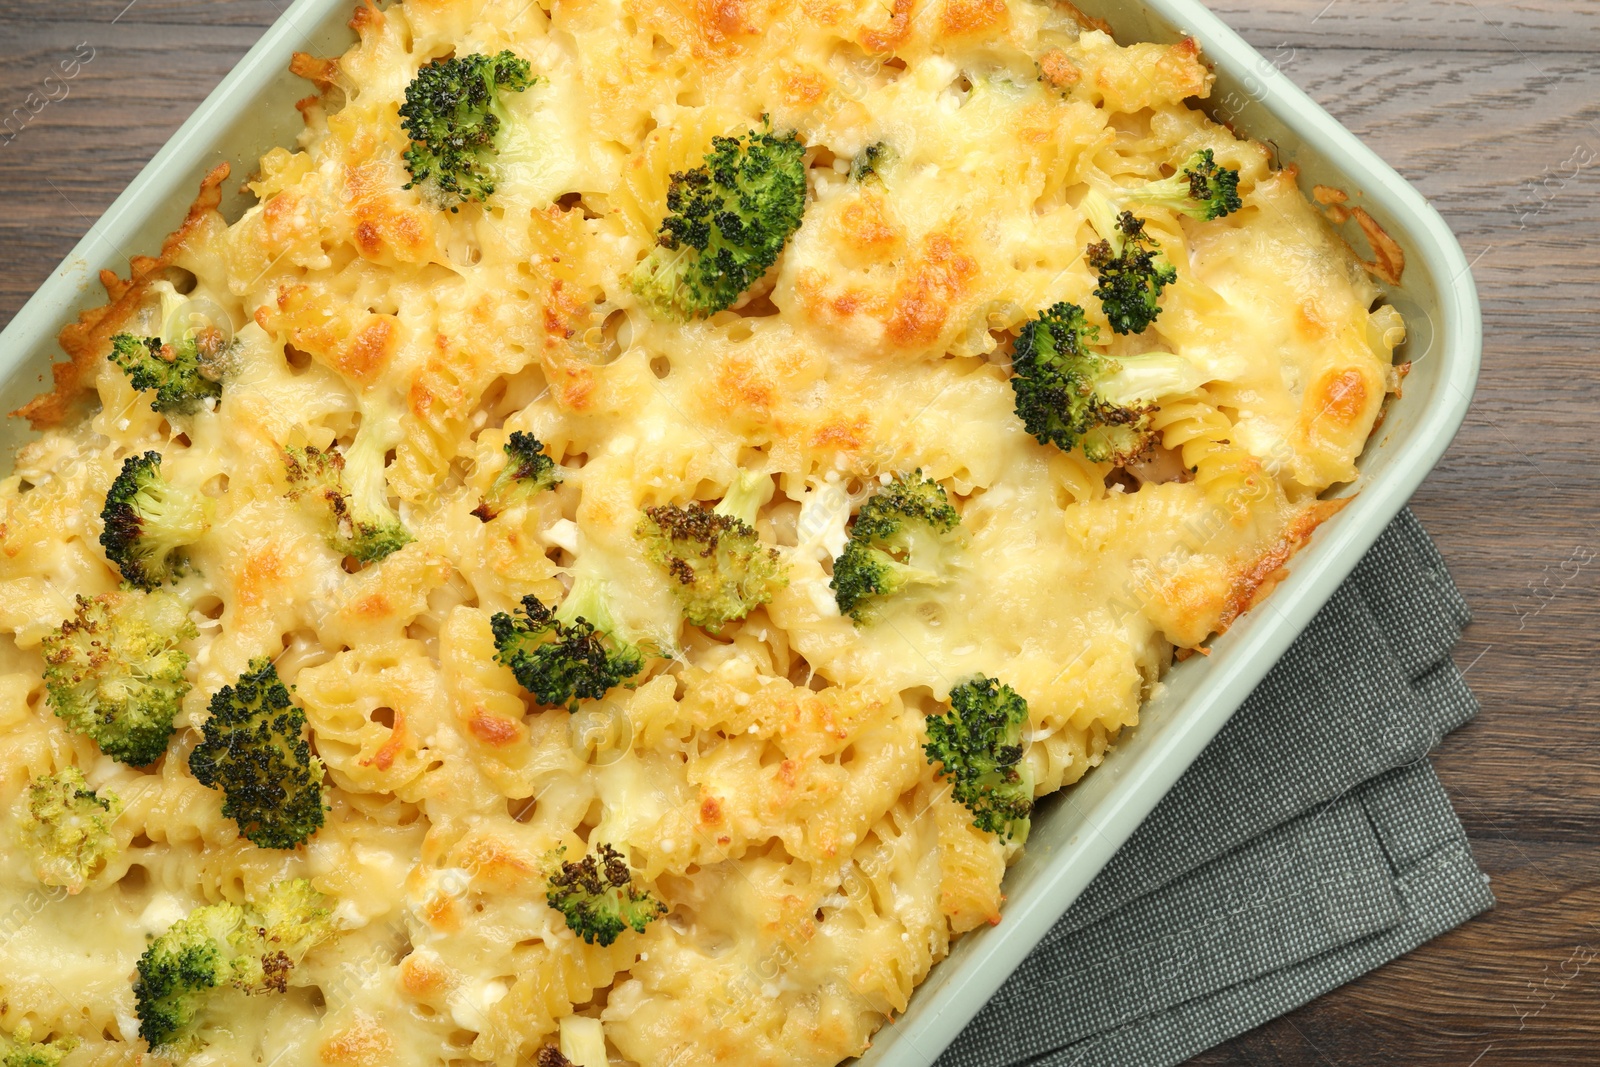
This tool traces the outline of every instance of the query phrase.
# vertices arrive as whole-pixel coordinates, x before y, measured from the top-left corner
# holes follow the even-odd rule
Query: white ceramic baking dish
[[[1320,183],[1346,189],[1408,253],[1403,283],[1388,294],[1407,319],[1410,336],[1401,355],[1414,367],[1362,459],[1360,480],[1336,493],[1356,497],[1292,563],[1292,575],[1213,646],[1213,654],[1175,665],[1162,692],[1096,771],[1044,805],[1035,819],[1026,854],[1008,874],[1003,922],[966,936],[916,993],[906,1014],[881,1032],[863,1062],[878,1067],[919,1067],[931,1063],[1024,958],[1201,751],[1356,564],[1443,453],[1464,417],[1476,381],[1481,347],[1480,313],[1469,266],[1451,232],[1422,196],[1298,89],[1278,69],[1194,0],[1078,0],[1081,10],[1109,21],[1119,39],[1169,42],[1191,34],[1217,72],[1217,85],[1207,109],[1242,133],[1276,146],[1281,162],[1298,164],[1304,189]],[[153,253],[182,218],[201,176],[221,161],[232,163],[236,177],[250,173],[266,148],[292,143],[301,121],[292,104],[307,88],[286,70],[292,51],[339,55],[355,40],[347,24],[353,0],[297,0],[152,160],[0,335],[0,410],[14,410],[37,392],[57,349],[54,336],[79,311],[105,301],[95,277],[101,268],[126,271],[125,253]],[[14,418],[0,429],[0,446],[12,447],[27,437],[26,427]],[[235,218],[246,204],[224,200],[223,211]],[[1352,246],[1365,247],[1352,224]]]

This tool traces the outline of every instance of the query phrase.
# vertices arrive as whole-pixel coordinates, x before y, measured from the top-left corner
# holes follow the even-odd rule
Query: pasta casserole
[[[53,389],[19,411],[35,428],[0,496],[0,1043],[5,1064],[375,1065],[831,1065],[861,1054],[963,932],[1004,921],[1004,880],[1044,799],[1085,776],[1138,717],[1172,660],[1197,652],[1261,599],[1328,515],[1403,371],[1393,361],[1405,327],[1374,279],[1394,281],[1402,258],[1372,225],[1375,263],[1363,264],[1267,149],[1206,117],[1212,75],[1194,44],[1123,43],[1067,3],[1036,0],[368,0],[353,11],[356,42],[339,58],[296,56],[304,131],[243,176],[218,165],[162,249],[103,279],[108,302],[63,328]],[[243,182],[251,207],[225,216],[223,194]]]

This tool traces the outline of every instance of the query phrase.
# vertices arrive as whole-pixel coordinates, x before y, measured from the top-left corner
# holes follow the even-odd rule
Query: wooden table
[[[1413,501],[1477,614],[1456,654],[1484,707],[1479,719],[1444,742],[1435,759],[1500,902],[1496,911],[1333,993],[1200,1057],[1200,1064],[1362,1065],[1383,1063],[1469,1067],[1600,1063],[1600,686],[1593,674],[1600,581],[1600,310],[1600,1],[1577,0],[1226,0],[1216,10],[1432,199],[1474,259],[1487,328],[1484,367],[1476,402],[1456,443]],[[0,132],[0,321],[7,320],[160,145],[281,10],[275,0],[9,0],[0,19],[0,103],[17,108],[31,92],[58,98]],[[93,54],[69,82],[43,82],[61,61]]]

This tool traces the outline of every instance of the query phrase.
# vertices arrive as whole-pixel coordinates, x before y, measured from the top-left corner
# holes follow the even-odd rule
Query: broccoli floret
[[[205,991],[229,982],[236,953],[230,939],[243,926],[243,908],[228,902],[199,907],[152,942],[138,960],[134,992],[141,1033],[152,1048],[175,1044],[190,1028],[203,1007]]]
[[[178,647],[181,641],[197,637],[197,630],[179,599],[165,592],[142,593],[129,590],[104,594],[92,599],[78,596],[75,615],[42,640],[46,689],[51,708],[65,723],[93,739],[106,754],[129,765],[144,766],[162,757],[182,700],[192,686],[183,676],[190,658]]]
[[[632,279],[633,291],[658,315],[686,319],[706,316],[728,308],[775,263],[787,240],[800,224],[805,207],[804,146],[796,133],[779,136],[767,130],[752,130],[739,137],[716,137],[701,167],[673,174],[667,198],[668,215],[661,224],[655,249],[635,269]]]
[[[1090,264],[1098,273],[1098,285],[1094,291],[1113,330],[1121,334],[1140,334],[1160,315],[1159,299],[1164,287],[1176,281],[1176,269],[1162,259],[1159,247],[1144,231],[1144,223],[1126,210],[1118,217],[1116,228],[1122,239],[1116,245],[1109,239],[1092,244],[1087,252]]]
[[[168,281],[157,281],[149,289],[159,297],[160,328],[156,336],[143,337],[123,332],[113,337],[109,359],[127,374],[134,388],[156,393],[151,410],[170,415],[188,415],[222,394],[222,382],[230,370],[236,346],[224,330],[206,322],[180,329],[180,311],[190,304]]]
[[[65,1056],[79,1046],[76,1037],[66,1036],[47,1042],[33,1042],[32,1037],[32,1026],[24,1020],[11,1035],[0,1035],[0,1067],[58,1067]]]
[[[326,898],[314,889],[308,879],[282,879],[272,884],[261,898],[245,906],[244,929],[235,938],[235,945],[241,950],[243,961],[234,968],[234,979],[250,992],[284,991],[289,975],[309,950],[332,933],[332,921]]]
[[[638,641],[622,630],[609,609],[604,581],[581,576],[558,608],[553,612],[534,595],[524,596],[520,618],[500,611],[490,619],[499,661],[511,668],[518,682],[542,704],[576,709],[581,700],[600,698],[616,685],[630,686],[631,680],[644,669],[645,654]]]
[[[503,448],[508,459],[473,514],[486,523],[515,503],[524,501],[536,494],[560,484],[562,476],[554,461],[544,452],[544,445],[532,434],[516,431],[511,433]]]
[[[1052,443],[1066,452],[1079,444],[1090,461],[1123,464],[1143,453],[1153,441],[1149,423],[1155,400],[1193,390],[1202,382],[1190,362],[1175,354],[1153,353],[1113,359],[1086,347],[1099,337],[1096,328],[1086,323],[1082,308],[1060,301],[1023,326],[1017,338],[1013,358],[1015,410],[1027,430],[1042,444]]]
[[[771,486],[769,477],[740,472],[717,507],[667,505],[646,508],[636,533],[645,543],[648,556],[675,580],[673,587],[689,622],[716,632],[728,621],[741,619],[766,602],[788,581],[780,552],[760,540],[754,528],[757,512]]]
[[[403,129],[413,142],[403,156],[413,179],[405,187],[423,186],[441,205],[456,213],[461,202],[486,202],[496,189],[495,172],[509,160],[501,157],[516,123],[506,108],[505,94],[522,92],[538,82],[528,62],[507,49],[492,57],[480,54],[434,60],[422,67],[405,91],[405,103],[398,109]]]
[[[1166,208],[1203,221],[1221,218],[1241,208],[1242,204],[1238,194],[1239,174],[1237,170],[1217,166],[1211,149],[1204,149],[1194,154],[1175,175],[1169,178],[1126,191],[1127,198],[1140,205]]]
[[[878,142],[864,148],[852,159],[849,175],[851,181],[859,183],[872,179],[882,181],[880,170],[893,162],[896,153],[885,142]]]
[[[162,455],[150,450],[142,455],[129,455],[108,491],[101,515],[104,527],[99,539],[109,560],[119,567],[125,582],[150,591],[175,577],[181,568],[179,550],[198,541],[209,528],[213,502],[197,490],[174,486],[161,477]]]
[[[75,894],[83,889],[88,880],[103,867],[115,844],[110,828],[123,809],[121,798],[109,791],[101,795],[90,789],[80,769],[68,766],[57,773],[32,779],[27,794],[29,821],[24,824],[23,837],[33,855],[35,875],[46,885],[60,886]]]
[[[362,563],[377,562],[415,540],[388,505],[385,463],[391,437],[381,428],[385,419],[365,416],[353,442],[343,453],[333,449],[319,450],[314,447],[285,449],[285,463],[291,498],[310,496],[326,507],[326,539],[331,548]]]
[[[1114,331],[1120,334],[1141,334],[1160,315],[1159,299],[1164,287],[1178,280],[1176,270],[1163,256],[1159,245],[1145,231],[1143,221],[1128,211],[1118,209],[1097,190],[1091,188],[1083,200],[1082,206],[1092,226],[1102,239],[1088,246],[1087,259],[1098,275],[1098,286],[1094,291]]]
[[[835,560],[830,584],[840,611],[860,624],[871,620],[876,615],[876,599],[897,594],[912,585],[937,585],[947,580],[942,565],[961,519],[940,484],[924,477],[920,469],[909,475],[899,474],[864,503],[857,514],[844,550]]]
[[[311,753],[305,736],[306,718],[303,710],[293,703],[270,658],[257,658],[233,686],[225,686],[210,700],[210,716],[203,726],[204,740],[190,753],[189,768],[199,782],[224,792],[223,814],[235,820],[243,836],[262,848],[295,849],[323,825],[325,808],[322,791],[324,768],[320,759]]]
[[[181,1044],[189,1037],[206,1003],[206,991],[230,984],[248,993],[282,992],[290,974],[313,946],[331,934],[330,914],[323,899],[304,878],[275,882],[260,901],[240,906],[226,901],[199,907],[152,942],[138,961],[134,993],[141,1034],[153,1049]]]
[[[559,1048],[553,1045],[546,1045],[538,1050],[535,1059],[535,1067],[573,1067],[572,1063],[560,1052]]]
[[[587,854],[579,861],[563,862],[565,847],[557,848],[551,856],[546,895],[549,905],[562,913],[569,929],[591,944],[610,946],[627,927],[643,933],[648,923],[666,913],[666,906],[647,891],[635,887],[627,864],[620,853],[609,844],[601,843],[596,852]]]
[[[1033,778],[1023,756],[1022,732],[1028,721],[1028,706],[1020,695],[996,679],[980,677],[953,687],[950,694],[951,712],[925,720],[929,741],[923,746],[930,763],[940,764],[942,776],[951,780],[954,798],[972,811],[975,826],[1007,840],[1014,838],[1020,843],[1027,838],[1033,801]]]
[[[213,328],[201,331],[195,337],[168,343],[157,337],[139,337],[125,333],[114,335],[109,359],[124,371],[134,389],[155,391],[151,409],[164,414],[192,415],[206,400],[220,397],[222,389],[220,381],[229,346],[222,332]]]

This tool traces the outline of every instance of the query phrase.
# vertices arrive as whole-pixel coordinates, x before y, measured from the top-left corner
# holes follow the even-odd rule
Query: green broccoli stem
[[[1176,354],[1152,352],[1134,356],[1121,356],[1107,362],[1116,369],[1095,381],[1094,392],[1106,403],[1119,407],[1128,407],[1190,392],[1202,385],[1202,376],[1190,361]]]
[[[939,562],[946,554],[946,541],[944,532],[924,522],[908,521],[901,524],[898,530],[884,540],[884,544],[892,551],[901,553],[909,571],[915,571],[934,576],[929,579],[943,581],[926,564]],[[906,579],[921,581],[908,574]]]
[[[772,483],[768,474],[754,473],[740,469],[721,500],[713,509],[715,513],[735,519],[753,529],[760,509],[772,496]]]
[[[1129,195],[1141,201],[1161,202],[1180,207],[1191,191],[1191,183],[1182,170],[1169,177],[1145,183],[1130,191]]]
[[[387,452],[393,442],[385,419],[364,417],[353,442],[344,454],[346,483],[349,490],[354,520],[358,526],[376,529],[400,524],[399,518],[389,506],[385,472]]]
[[[574,576],[574,584],[555,612],[553,617],[564,626],[570,626],[581,618],[597,630],[620,642],[637,645],[636,636],[628,628],[618,623],[612,611],[609,584],[605,579],[594,575],[580,574]]]
[[[1114,258],[1122,255],[1127,242],[1127,236],[1121,224],[1122,217],[1126,209],[1120,202],[1111,199],[1097,187],[1090,185],[1080,206],[1095,232],[1108,244]],[[1152,242],[1158,265],[1168,263],[1160,247]]]
[[[1157,207],[1183,214],[1200,221],[1207,221],[1221,218],[1241,209],[1242,204],[1238,194],[1239,174],[1238,170],[1217,166],[1212,149],[1203,149],[1196,152],[1169,178],[1152,182],[1123,192],[1127,198],[1140,205]]]
[[[157,335],[164,344],[172,344],[185,339],[180,335],[175,337],[169,327],[181,307],[188,302],[187,298],[177,293],[170,283],[157,283],[160,319],[158,325]]]
[[[389,505],[385,471],[387,451],[399,438],[398,411],[395,404],[386,397],[361,399],[362,422],[351,445],[339,458],[338,464],[319,464],[315,474],[336,479],[325,499],[333,508],[333,529],[328,539],[334,547],[364,563],[377,562],[414,540]]]
[[[1128,192],[1128,198],[1141,206],[1156,207],[1187,214],[1195,214],[1195,206],[1191,196],[1191,182],[1182,171],[1170,177],[1153,182]]]
[[[918,558],[926,559],[930,555],[937,555],[938,547],[937,538],[924,529],[906,532],[907,538],[920,538],[926,543],[922,546],[914,547],[908,552],[908,561],[901,561],[882,549],[870,546],[863,546],[863,551],[882,568],[880,581],[883,593],[890,595],[912,585],[938,585],[949,581],[943,575],[916,564]]]
[[[1120,255],[1124,245],[1124,237],[1117,223],[1121,210],[1092,184],[1088,189],[1080,206],[1091,226],[1099,237],[1110,245],[1113,255]]]
[[[504,179],[513,168],[527,167],[532,168],[547,163],[541,151],[542,143],[525,122],[515,116],[509,106],[510,97],[496,92],[488,112],[497,120],[497,129],[493,140],[494,156],[491,171],[497,180]],[[538,84],[541,79],[534,77],[527,82],[529,88]]]
[[[673,308],[690,303],[694,298],[686,280],[687,274],[700,253],[694,246],[683,243],[670,249],[658,244],[645,259],[641,260],[632,277],[633,290],[649,305],[660,308]]]

